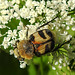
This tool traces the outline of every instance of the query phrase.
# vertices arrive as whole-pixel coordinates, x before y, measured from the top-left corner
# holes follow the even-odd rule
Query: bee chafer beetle
[[[52,52],[57,50],[58,49],[63,45],[69,42],[70,40],[60,45],[58,45],[55,49],[54,45],[55,47],[55,42],[54,37],[52,33],[49,29],[45,29],[37,31],[35,33],[31,34],[28,40],[24,40],[18,41],[20,40],[16,41],[15,49],[14,47],[14,53],[17,57],[20,61],[21,60],[28,59],[28,60],[32,59],[34,55],[38,57],[41,57],[39,56],[49,53],[47,52]],[[57,18],[56,16],[55,18],[48,22],[44,24],[37,28],[37,30],[46,25],[49,25],[47,24],[53,21],[53,20]],[[28,32],[29,28],[27,27],[26,37],[27,35],[28,37]]]

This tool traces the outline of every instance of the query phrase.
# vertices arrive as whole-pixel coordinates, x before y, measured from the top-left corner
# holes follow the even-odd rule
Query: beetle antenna
[[[42,27],[47,25],[58,17],[58,14],[57,16],[48,22],[42,25],[36,29],[36,31]]]
[[[71,43],[69,42],[73,39],[71,37],[70,40],[67,41],[62,44],[57,46],[58,47],[54,48],[52,52],[56,51],[57,50],[63,46],[65,44]]]

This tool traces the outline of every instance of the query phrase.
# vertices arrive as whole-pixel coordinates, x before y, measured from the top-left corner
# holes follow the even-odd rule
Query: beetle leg
[[[42,27],[47,25],[58,17],[57,15],[55,18],[44,24],[38,27],[37,27],[36,31]]]
[[[17,48],[17,43],[21,42],[18,40],[14,43],[16,44],[13,44],[14,49]]]
[[[24,58],[21,58],[20,56],[16,59],[19,59],[19,61],[24,61]]]
[[[29,27],[27,25],[26,28],[27,26],[26,37],[28,40],[28,33]]]
[[[21,41],[17,40],[16,43],[19,43]]]
[[[55,48],[54,48],[52,52],[56,51],[57,50],[63,46],[65,44],[71,43],[69,42],[73,39],[71,37],[71,39],[65,42],[60,45],[59,45]]]
[[[26,36],[27,40],[28,38],[28,33],[29,27],[25,25],[24,28],[27,27]]]

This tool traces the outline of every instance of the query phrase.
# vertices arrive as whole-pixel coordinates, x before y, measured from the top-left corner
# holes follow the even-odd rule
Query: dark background
[[[18,60],[13,57],[15,56],[8,55],[10,54],[3,52],[5,51],[1,51],[0,54],[0,75],[26,75],[24,74],[28,75],[28,67],[24,68],[26,69],[22,69],[19,67],[19,63]]]

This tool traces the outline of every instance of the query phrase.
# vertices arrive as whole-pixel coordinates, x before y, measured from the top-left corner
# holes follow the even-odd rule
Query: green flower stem
[[[45,75],[43,73],[43,60],[41,56],[40,60],[41,58],[40,65],[40,69],[41,75]]]
[[[67,14],[70,15],[75,14],[75,11],[71,11]]]

